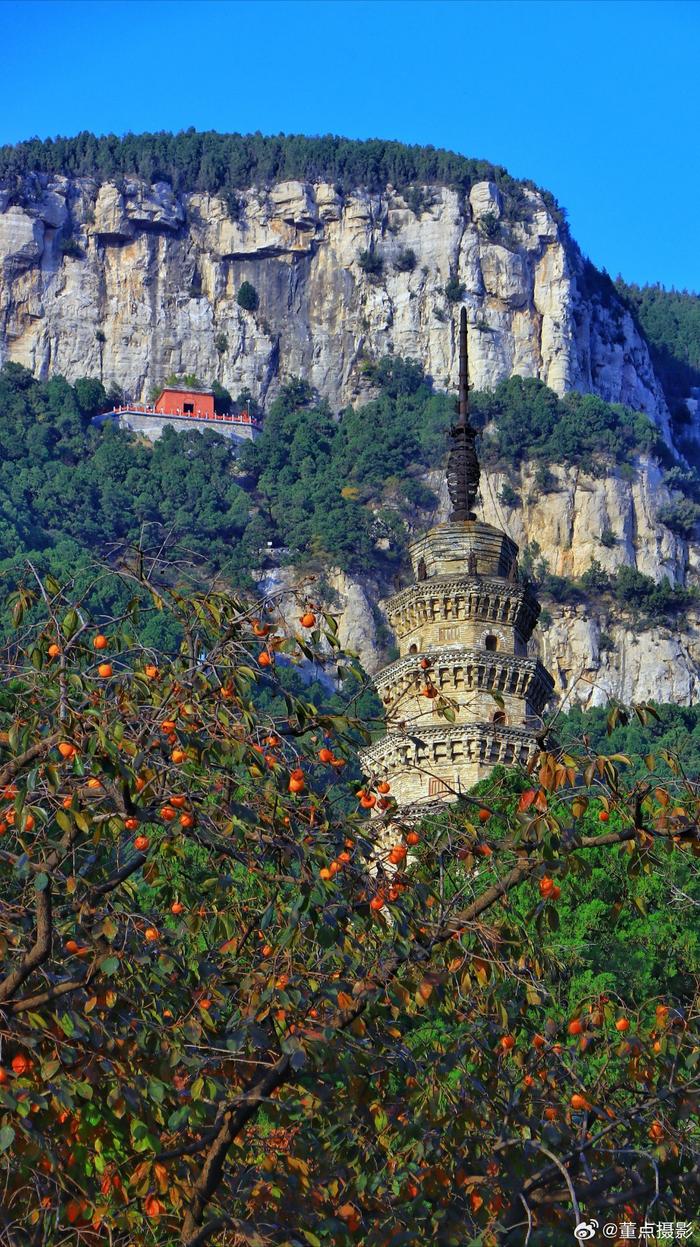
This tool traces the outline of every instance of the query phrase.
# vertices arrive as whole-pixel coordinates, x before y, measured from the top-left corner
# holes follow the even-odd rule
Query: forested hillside
[[[226,442],[213,433],[167,431],[153,446],[108,424],[99,429],[89,422],[108,403],[103,385],[87,378],[72,386],[58,376],[42,383],[13,363],[0,371],[0,479],[4,496],[0,542],[3,574],[15,578],[28,553],[57,573],[81,565],[123,541],[137,542],[143,526],[157,526],[162,533],[185,539],[195,558],[205,557],[236,585],[249,585],[269,542],[283,561],[299,566],[335,566],[357,575],[383,565],[387,572],[401,572],[410,528],[427,524],[438,500],[424,480],[428,470],[443,467],[454,399],[435,391],[417,363],[390,357],[365,369],[377,397],[335,419],[326,404],[302,380],[289,383],[269,409],[260,440],[243,448],[237,461],[232,459]],[[665,453],[656,428],[646,416],[588,395],[570,394],[560,399],[539,381],[514,378],[499,385],[493,393],[472,394],[474,417],[485,429],[481,453],[486,465],[516,467],[522,459],[533,459],[546,471],[550,463],[581,464],[604,475],[608,464],[630,464],[638,453]],[[685,489],[696,488],[692,475]]]
[[[231,135],[189,132],[38,140],[0,149],[0,355],[45,376],[58,372],[72,381],[89,373],[141,400],[170,370],[214,377],[234,394],[247,387],[265,408],[292,376],[302,377],[327,398],[335,411],[364,397],[360,364],[392,353],[419,360],[441,389],[453,388],[457,372],[452,327],[455,302],[470,306],[470,367],[475,386],[488,390],[514,373],[540,379],[561,395],[572,388],[644,411],[667,431],[668,411],[643,338],[615,290],[580,253],[551,194],[496,167],[452,152],[376,140],[360,142],[334,137]]]
[[[0,179],[37,172],[52,173],[103,180],[127,175],[140,177],[149,182],[168,180],[176,190],[230,193],[257,185],[269,185],[291,179],[334,182],[342,190],[361,188],[377,191],[389,184],[400,190],[415,184],[418,199],[420,185],[431,184],[468,190],[474,182],[491,179],[516,203],[521,202],[523,184],[534,188],[534,183],[515,180],[506,170],[487,161],[468,158],[446,150],[382,140],[357,141],[331,135],[316,137],[299,135],[225,134],[192,130],[180,132],[98,137],[87,131],[71,138],[36,139],[0,148]],[[552,196],[542,191],[553,210],[557,206]],[[236,211],[235,195],[231,200],[232,211]]]
[[[651,346],[655,366],[665,388],[669,402],[676,404],[689,396],[694,388],[700,386],[700,296],[686,291],[667,290],[658,285],[635,286],[618,279],[615,287],[632,308]]]
[[[454,321],[457,304],[467,305],[474,414],[484,425],[481,514],[519,542],[522,572],[534,580],[544,606],[539,647],[561,691],[592,705],[609,697],[694,701],[700,672],[696,593],[700,499],[693,444],[694,418],[666,381],[665,396],[640,327],[649,293],[637,305],[583,258],[549,197],[497,170],[453,154],[380,143],[188,134],[34,142],[3,151],[0,161],[0,358],[25,366],[43,387],[58,376],[83,385],[86,375],[133,398],[147,398],[168,374],[192,373],[224,394],[253,396],[266,416],[265,432],[256,446],[222,469],[219,450],[169,434],[157,448],[98,439],[76,407],[82,445],[46,447],[40,476],[21,431],[7,425],[15,469],[6,487],[8,575],[28,549],[41,565],[89,563],[96,551],[147,534],[187,534],[195,558],[206,552],[233,584],[250,586],[259,573],[280,592],[311,570],[342,615],[345,643],[375,669],[391,642],[381,615],[381,600],[401,576],[408,535],[446,514],[440,471],[456,376]],[[652,349],[692,353],[679,303],[676,328],[646,322]]]

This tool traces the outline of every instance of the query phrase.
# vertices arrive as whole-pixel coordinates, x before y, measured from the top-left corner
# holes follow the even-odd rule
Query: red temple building
[[[162,391],[155,404],[155,413],[176,416],[186,416],[204,419],[215,419],[214,396],[213,391],[195,390],[188,387],[178,388],[165,387]]]
[[[201,430],[209,426],[232,441],[254,440],[260,431],[260,425],[247,411],[222,413],[216,411],[213,391],[180,386],[163,388],[155,404],[128,402],[103,415],[95,417],[95,423],[101,423],[106,420],[116,420],[120,426],[142,434],[155,441],[168,425],[180,430],[191,427]]]

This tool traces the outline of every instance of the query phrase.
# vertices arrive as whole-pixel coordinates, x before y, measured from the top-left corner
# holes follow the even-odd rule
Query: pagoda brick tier
[[[517,580],[517,545],[503,533],[478,519],[451,519],[414,541],[409,551],[416,581],[387,601],[387,615],[398,641],[400,657],[376,675],[375,684],[385,707],[387,733],[360,754],[363,770],[372,779],[388,779],[399,807],[418,806],[453,800],[498,765],[526,764],[538,746],[535,734],[542,725],[542,713],[553,692],[553,681],[538,659],[528,656],[528,644],[541,609],[531,589]]]

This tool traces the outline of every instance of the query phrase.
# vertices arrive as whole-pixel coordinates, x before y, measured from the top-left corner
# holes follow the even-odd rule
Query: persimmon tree
[[[554,1243],[584,1215],[603,1211],[662,1220],[690,1217],[697,1204],[698,1015],[693,990],[630,1000],[624,984],[561,1009],[557,916],[597,862],[663,880],[676,861],[691,905],[698,848],[698,787],[678,769],[671,783],[650,778],[625,787],[625,758],[562,753],[546,739],[528,774],[514,771],[419,827],[397,813],[383,775],[350,784],[354,744],[367,729],[352,711],[330,713],[280,686],[281,665],[339,662],[335,622],[306,600],[295,635],[285,633],[272,602],[252,609],[220,589],[167,588],[135,565],[118,573],[133,598],[123,618],[98,621],[55,582],[27,579],[12,602],[17,633],[5,644],[0,715],[1,974],[0,979],[0,1241],[11,1244],[295,1244]],[[183,639],[178,653],[156,653],[139,642],[145,599]]]

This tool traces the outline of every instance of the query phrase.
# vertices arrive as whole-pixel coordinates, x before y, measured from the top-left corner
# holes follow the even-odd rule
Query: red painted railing
[[[260,428],[260,422],[251,417],[248,412],[216,414],[211,415],[201,412],[159,411],[152,405],[133,403],[129,403],[114,408],[108,415],[137,414],[170,417],[179,419],[238,424]]]

